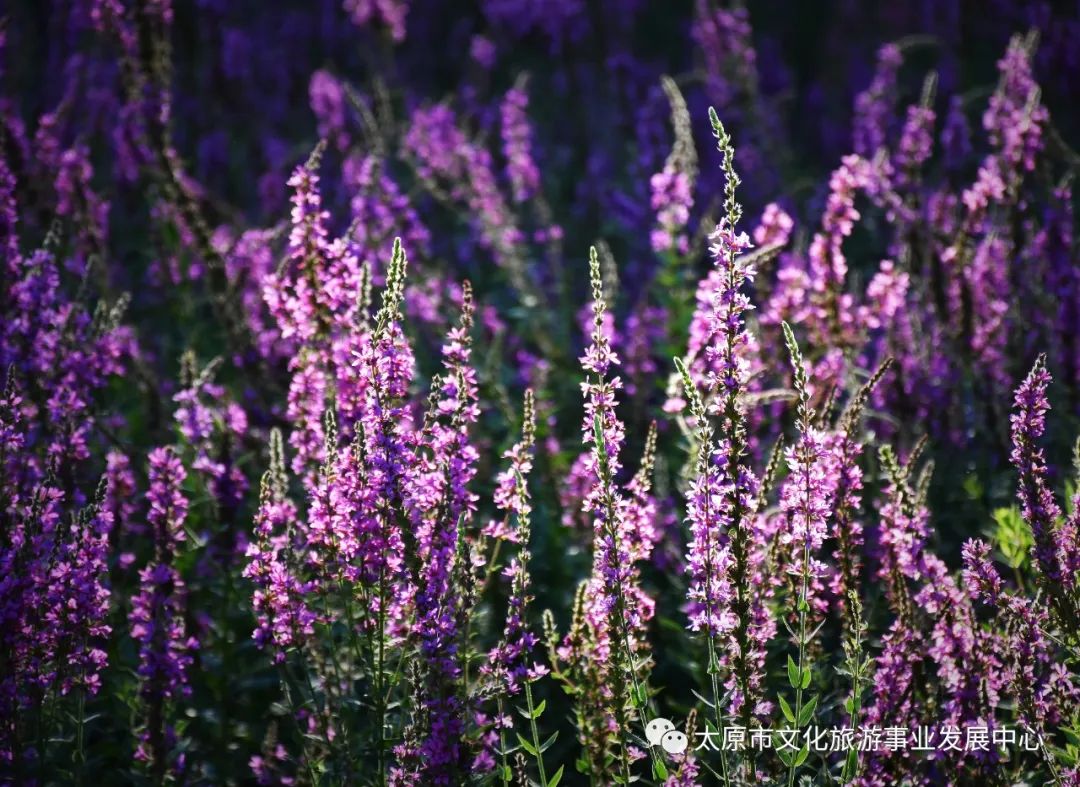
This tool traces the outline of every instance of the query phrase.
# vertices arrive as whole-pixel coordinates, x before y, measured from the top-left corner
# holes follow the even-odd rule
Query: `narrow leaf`
[[[557,738],[559,733],[556,731],[541,745],[540,750],[541,753],[546,751],[553,744]]]
[[[530,742],[519,733],[517,736],[519,742],[524,750],[534,757],[540,756],[538,752],[531,742]]]
[[[783,714],[789,723],[795,724],[795,716],[786,700],[783,696],[779,696],[778,698]]]
[[[808,756],[809,752],[808,744],[807,746],[805,743],[796,756],[794,764],[797,767],[803,764],[806,760]]]
[[[547,787],[557,787],[561,780],[563,775],[564,767],[565,766],[561,765],[560,766],[553,776],[550,778],[547,784]]]
[[[789,683],[792,688],[799,688],[800,684],[800,669],[791,655],[788,653],[787,660],[787,672]]]
[[[857,766],[858,756],[857,749],[851,749],[848,753],[843,770],[842,779],[846,781],[852,779],[855,775]]]
[[[800,712],[797,726],[800,727],[807,725],[812,718],[817,702],[817,697],[811,697],[807,704],[802,708]]]

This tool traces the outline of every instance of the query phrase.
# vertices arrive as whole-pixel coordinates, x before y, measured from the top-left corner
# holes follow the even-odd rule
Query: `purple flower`
[[[940,137],[946,165],[949,169],[954,171],[962,166],[970,154],[972,147],[970,126],[964,112],[963,98],[957,94],[950,98],[949,108]]]
[[[131,635],[138,645],[140,691],[145,707],[144,725],[135,759],[146,762],[154,774],[164,774],[170,767],[170,752],[176,742],[171,718],[171,703],[190,694],[188,675],[198,641],[188,634],[185,621],[186,593],[180,573],[173,565],[179,545],[185,540],[184,527],[188,506],[181,489],[186,473],[179,459],[170,448],[156,448],[149,454],[148,525],[154,547],[154,557],[139,573],[140,588],[132,600]]]
[[[340,81],[328,72],[321,69],[313,73],[309,85],[309,98],[312,110],[318,121],[319,138],[327,140],[339,150],[344,150],[348,144],[348,137],[346,129],[345,91]]]
[[[275,661],[283,662],[288,651],[302,646],[306,639],[314,634],[315,613],[310,608],[308,595],[314,586],[301,577],[297,558],[306,548],[296,526],[299,513],[286,495],[287,477],[281,433],[276,430],[270,436],[270,468],[263,477],[253,536],[246,553],[249,561],[242,574],[255,584],[252,601],[256,617],[256,628],[252,635],[259,647],[271,649]]]
[[[933,132],[936,115],[932,108],[921,105],[913,105],[908,108],[907,115],[892,163],[897,171],[897,187],[901,189],[910,188],[916,185],[919,173],[933,152]]]
[[[1011,39],[1005,54],[998,64],[1000,79],[998,88],[991,97],[983,118],[983,127],[987,131],[991,143],[999,152],[1009,171],[1019,170],[1029,172],[1034,169],[1036,157],[1042,148],[1042,125],[1049,119],[1048,111],[1038,102],[1039,90],[1032,73],[1030,42],[1017,34]]]
[[[531,470],[535,439],[535,406],[532,390],[526,390],[523,416],[522,439],[504,454],[504,458],[510,460],[510,467],[500,475],[500,482],[495,495],[495,507],[515,516],[517,527],[508,534],[508,539],[519,545],[520,549],[503,572],[511,584],[503,635],[499,643],[488,655],[488,662],[482,669],[501,683],[500,689],[507,696],[515,696],[521,689],[521,681],[538,678],[540,670],[530,666],[532,651],[538,640],[528,622],[527,616],[531,600],[531,580],[527,565],[532,508],[527,483],[528,475]]]
[[[709,100],[723,110],[730,109],[741,90],[749,90],[757,81],[757,56],[754,45],[748,10],[742,7],[726,8],[717,6],[704,0],[696,0],[691,34],[704,60],[704,70],[707,80]]]
[[[890,43],[883,46],[878,51],[876,68],[870,85],[856,97],[855,116],[853,122],[853,150],[858,155],[870,159],[887,144],[895,99],[897,74],[902,62],[902,56],[898,45]]]
[[[1076,575],[1064,569],[1078,561],[1071,553],[1077,545],[1064,543],[1058,523],[1062,513],[1046,480],[1047,470],[1043,449],[1037,444],[1045,429],[1045,414],[1051,408],[1045,392],[1052,378],[1045,366],[1045,356],[1040,356],[1026,378],[1016,390],[1014,402],[1016,410],[1010,417],[1013,448],[1009,458],[1020,476],[1018,494],[1024,519],[1031,529],[1034,541],[1032,553],[1043,583],[1059,614],[1067,621],[1075,611],[1070,599],[1076,593]]]
[[[387,27],[394,42],[401,43],[406,39],[406,24],[409,7],[409,0],[344,0],[344,8],[354,25],[363,28],[376,19]]]
[[[532,133],[528,119],[528,94],[523,84],[513,88],[506,93],[500,106],[503,151],[507,164],[507,174],[511,184],[513,197],[516,202],[522,203],[531,199],[539,192],[540,174],[533,158]]]
[[[1016,702],[1017,715],[1026,729],[1038,734],[1045,734],[1047,722],[1056,723],[1061,709],[1054,706],[1052,686],[1048,669],[1052,656],[1046,633],[1049,623],[1048,613],[1027,599],[1005,591],[1003,581],[990,561],[990,545],[984,542],[969,539],[963,546],[964,576],[971,597],[979,598],[991,606],[1007,625],[1001,645],[1004,674],[996,677],[996,683],[1008,687]]]
[[[651,233],[651,241],[653,250],[658,253],[673,251],[685,255],[689,249],[689,240],[684,231],[689,220],[693,202],[692,186],[690,177],[687,173],[679,171],[669,164],[660,172],[653,175],[650,180],[652,209],[656,212],[657,226]]]

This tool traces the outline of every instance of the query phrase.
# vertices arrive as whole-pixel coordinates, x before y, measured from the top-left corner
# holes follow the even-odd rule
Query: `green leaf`
[[[801,727],[807,725],[812,718],[817,704],[817,696],[810,698],[806,705],[800,710],[797,727]]]
[[[800,669],[791,655],[788,653],[787,660],[787,672],[789,683],[792,688],[799,688],[800,680]]]
[[[802,765],[806,760],[809,754],[809,750],[808,745],[804,744],[800,751],[796,754],[794,765],[797,767]]]
[[[559,733],[556,730],[542,745],[541,743],[540,752],[542,753],[546,751],[553,744],[557,738]]]
[[[539,718],[543,713],[546,707],[546,700],[542,700],[534,709],[531,715],[533,719]]]
[[[792,752],[788,749],[777,749],[777,753],[784,765],[790,767],[792,759]]]
[[[557,787],[561,780],[563,775],[564,767],[565,766],[561,765],[560,766],[553,776],[550,778],[547,784],[547,787]]]
[[[517,736],[519,742],[524,750],[534,757],[540,756],[535,746],[519,733]]]
[[[811,671],[809,667],[803,669],[802,675],[801,688],[806,689],[809,685],[811,681],[812,675]]]
[[[501,778],[507,783],[511,782],[513,778],[513,774],[511,768],[508,766],[501,766],[502,774]]]
[[[1072,745],[1080,746],[1080,734],[1075,730],[1069,727],[1061,727],[1060,730]]]
[[[855,775],[858,759],[858,750],[853,748],[848,753],[842,773],[842,779],[845,781],[852,779]]]
[[[1030,528],[1024,519],[1020,511],[1015,505],[1011,507],[995,509],[992,515],[997,527],[994,534],[996,545],[1004,557],[1007,564],[1015,570],[1024,566],[1027,561],[1033,541],[1033,537]]]
[[[579,757],[575,762],[575,768],[579,773],[586,774],[589,772],[590,766],[588,760],[583,757]]]
[[[801,597],[798,602],[797,607],[797,611],[801,612],[805,612],[809,611],[809,606],[807,601],[805,597]]]
[[[632,692],[632,703],[635,708],[640,708],[646,706],[648,701],[648,692],[644,684],[640,684]]]
[[[1056,746],[1050,746],[1045,750],[1053,756],[1056,761],[1067,766],[1071,765],[1075,758],[1066,751]]]
[[[850,697],[844,701],[843,706],[846,711],[849,715],[853,715],[855,706],[854,697]]]
[[[668,772],[663,761],[659,759],[653,761],[652,772],[653,778],[657,780],[665,780],[668,776]]]
[[[784,716],[788,721],[788,722],[793,724],[795,721],[795,716],[786,700],[783,696],[778,696],[779,703]]]

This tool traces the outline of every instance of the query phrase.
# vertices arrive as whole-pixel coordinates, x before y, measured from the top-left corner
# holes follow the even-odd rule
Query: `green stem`
[[[385,567],[381,567],[379,581],[379,604],[378,625],[376,635],[378,639],[378,649],[376,673],[376,691],[378,735],[377,758],[379,783],[381,787],[385,787],[386,782],[385,765],[385,721],[386,707],[385,688],[383,684],[385,654],[384,645],[385,641],[384,630],[385,623],[386,589]]]
[[[810,551],[809,516],[812,492],[809,474],[809,457],[804,449],[802,458],[806,487],[806,503],[804,527],[806,531],[803,535],[803,555],[801,571],[801,588],[797,607],[799,615],[798,656],[799,683],[796,687],[796,700],[794,713],[796,730],[798,730],[803,698],[802,677],[806,668],[806,615],[808,608],[807,596],[808,592]],[[793,787],[796,769],[796,756],[793,752],[789,767],[788,778],[788,787]]]
[[[625,598],[621,584],[614,587],[616,599],[615,613],[621,641],[620,645],[629,675],[632,688],[632,704],[636,708],[639,721],[643,730],[647,725],[648,721],[645,709],[646,698],[638,681],[634,663],[634,656],[626,616],[626,605]],[[605,489],[605,523],[612,541],[612,557],[619,560],[619,542],[617,530],[614,525],[616,509],[613,492],[614,481],[611,477],[608,456],[602,430],[597,428],[595,438],[599,463],[600,477]],[[624,776],[630,778],[628,755],[626,751],[625,740],[622,741]],[[654,766],[660,759],[655,746],[649,745],[650,756]],[[621,702],[623,698],[617,698],[615,702]],[[601,378],[601,387],[606,382]],[[621,665],[616,664],[616,670]]]
[[[712,635],[707,632],[708,658],[708,665],[707,670],[710,676],[714,710],[714,717],[717,731],[722,737],[723,731],[721,704],[721,697],[719,689],[719,679],[718,675],[719,667],[715,646]],[[721,736],[720,757],[722,778],[725,787],[730,784],[726,754],[723,748]]]
[[[500,776],[503,785],[510,785],[507,775],[509,772],[509,767],[506,754],[506,748],[505,733],[503,728],[500,723],[499,730],[499,746],[502,765]],[[504,704],[501,696],[497,700],[498,714],[500,718],[504,715]]]
[[[298,709],[293,698],[289,685],[290,680],[287,667],[282,663],[279,667],[279,676],[285,697],[290,709],[290,717],[297,726],[303,759],[312,785],[318,787],[319,781],[313,764],[311,755],[308,749],[306,732],[300,724],[297,714]]]
[[[526,679],[524,683],[527,707],[529,718],[532,742],[536,752],[536,757],[538,772],[540,777],[541,783],[545,787],[548,783],[544,766],[539,736],[531,687],[531,683]]]

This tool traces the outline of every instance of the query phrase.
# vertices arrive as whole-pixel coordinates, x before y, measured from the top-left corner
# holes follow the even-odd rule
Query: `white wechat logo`
[[[645,732],[648,742],[653,746],[659,746],[666,752],[670,754],[681,754],[687,749],[688,739],[684,733],[675,729],[675,725],[669,720],[664,718],[655,718],[646,725]]]

